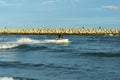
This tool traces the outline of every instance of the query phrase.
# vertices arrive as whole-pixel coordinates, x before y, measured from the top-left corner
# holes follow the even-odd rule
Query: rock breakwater
[[[32,28],[18,29],[19,28],[15,29],[3,28],[5,29],[0,29],[0,34],[42,34],[40,35],[44,34],[42,35],[47,34],[59,34],[74,35],[119,35],[120,37],[120,28],[109,28],[111,29],[107,28]]]

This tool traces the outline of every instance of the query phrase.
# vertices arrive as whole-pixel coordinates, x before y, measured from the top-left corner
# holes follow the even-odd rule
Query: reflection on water
[[[9,53],[3,52],[1,53],[0,54],[0,61],[17,61],[18,58],[16,57],[18,57],[17,54],[16,54],[12,52],[7,52]]]

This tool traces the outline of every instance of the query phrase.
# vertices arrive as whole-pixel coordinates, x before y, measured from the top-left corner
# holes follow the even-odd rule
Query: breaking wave
[[[0,80],[15,80],[11,77],[0,77]]]
[[[8,49],[17,47],[21,44],[11,43],[6,43],[4,44],[0,44],[0,49]]]
[[[14,42],[6,42],[4,43],[2,42],[2,43],[0,43],[0,49],[11,49],[11,48],[23,47],[23,46],[26,46],[26,45],[29,46],[30,44],[40,43],[40,41],[37,40],[34,40],[29,38],[20,38],[20,39],[18,39],[17,41],[14,41]],[[25,44],[27,44],[25,45]]]
[[[26,78],[16,77],[0,77],[0,80],[37,80],[35,79]]]

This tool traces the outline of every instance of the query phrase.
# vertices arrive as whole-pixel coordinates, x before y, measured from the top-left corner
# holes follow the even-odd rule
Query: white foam
[[[20,39],[16,42],[23,43],[39,43],[40,41],[28,38],[22,38]]]
[[[69,43],[69,39],[64,39],[60,40],[46,40],[43,42],[50,43]]]
[[[4,49],[13,48],[19,46],[19,44],[13,43],[7,43],[3,44],[0,44],[0,49]]]
[[[0,80],[15,80],[11,77],[0,77]]]
[[[109,36],[115,36],[113,34],[109,34]]]
[[[14,48],[20,45],[25,44],[30,44],[43,43],[60,43],[58,44],[65,43],[69,43],[69,39],[65,39],[59,40],[54,39],[50,40],[52,39],[42,40],[36,40],[28,38],[22,38],[18,39],[18,40],[13,42],[1,43],[0,45],[0,49],[5,49]]]

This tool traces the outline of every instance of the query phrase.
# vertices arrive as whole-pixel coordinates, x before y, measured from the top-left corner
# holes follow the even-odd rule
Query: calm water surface
[[[69,43],[63,44],[58,43],[54,42],[47,42],[47,40],[51,40],[56,39],[56,35],[0,35],[0,79],[11,80],[62,80],[120,80],[120,36],[83,36],[65,35],[64,38],[68,38],[70,41]]]

